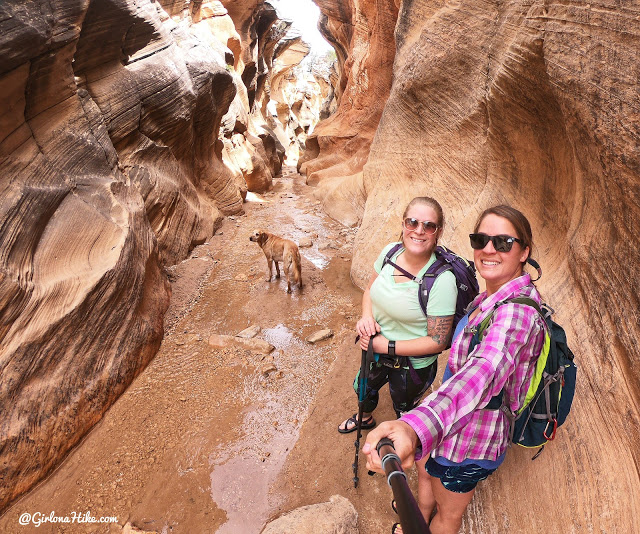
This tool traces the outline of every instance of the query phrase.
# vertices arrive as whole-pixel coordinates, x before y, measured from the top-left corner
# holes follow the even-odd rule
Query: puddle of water
[[[328,259],[326,257],[319,255],[321,256],[316,256],[306,253],[308,254],[304,254],[304,257],[314,264],[315,267],[323,270],[329,263]]]
[[[259,430],[234,443],[226,443],[223,450],[218,449],[210,457],[210,464],[213,468],[210,474],[210,495],[218,507],[224,510],[228,520],[217,530],[215,534],[258,534],[262,529],[272,509],[277,505],[269,494],[269,489],[277,476],[281,471],[289,452],[296,442],[299,434],[299,425],[297,421],[276,425],[268,424],[261,429],[261,423],[280,419],[282,409],[282,399],[263,393],[261,400],[258,391],[254,390],[251,397],[259,400],[246,408],[242,427]],[[245,383],[245,391],[250,391],[256,384]],[[271,330],[284,330],[277,327]]]
[[[227,513],[228,521],[217,530],[217,534],[256,533],[260,531],[267,514],[267,501],[266,496],[268,492],[269,478],[259,474],[264,469],[254,460],[241,456],[237,456],[218,466],[211,473],[211,495],[216,504]],[[247,488],[252,488],[248,492]]]
[[[255,193],[251,192],[247,192],[245,200],[247,202],[253,202],[270,203],[271,201]]]

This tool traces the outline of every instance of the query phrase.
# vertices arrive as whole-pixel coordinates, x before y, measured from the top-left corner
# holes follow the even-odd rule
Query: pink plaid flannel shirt
[[[540,296],[527,273],[502,286],[499,291],[489,297],[484,292],[474,299],[473,307],[479,306],[481,311],[452,343],[448,365],[454,375],[438,389],[431,394],[416,408],[403,415],[401,419],[414,429],[421,443],[416,454],[416,461],[433,450],[433,456],[442,456],[454,462],[461,462],[466,459],[496,460],[508,447],[509,422],[503,411],[482,409],[504,388],[509,408],[515,413],[522,405],[535,368],[535,362],[543,347],[545,323],[533,307],[509,302],[497,308],[481,342],[471,354],[467,354],[474,330],[500,301],[516,297],[528,297],[540,303]]]

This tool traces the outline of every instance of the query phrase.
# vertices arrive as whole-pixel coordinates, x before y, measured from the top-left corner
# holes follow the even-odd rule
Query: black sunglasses
[[[506,235],[500,235],[492,236],[482,233],[474,233],[469,234],[471,247],[476,250],[480,250],[485,248],[489,241],[492,241],[494,247],[497,252],[507,252],[511,251],[514,242],[518,242],[524,248],[524,241],[518,238]]]
[[[431,235],[437,231],[438,227],[436,223],[429,221],[420,221],[414,218],[408,217],[410,218],[405,218],[403,222],[406,229],[411,230],[416,230],[421,223],[423,229],[426,234]]]

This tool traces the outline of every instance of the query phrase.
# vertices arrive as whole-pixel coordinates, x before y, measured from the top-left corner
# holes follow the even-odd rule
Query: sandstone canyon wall
[[[299,124],[308,122],[306,111],[310,108],[315,110],[320,105],[313,96],[317,93],[326,97],[330,91],[330,87],[322,87],[316,77],[307,81],[310,91],[301,86],[293,70],[309,52],[309,47],[295,31],[290,31],[291,21],[279,20],[275,8],[267,3],[253,1],[243,2],[226,0],[221,3],[226,7],[237,31],[229,32],[229,49],[234,48],[235,65],[231,71],[236,79],[238,93],[222,122],[221,137],[223,144],[222,154],[224,163],[250,191],[261,193],[271,188],[272,179],[280,173],[284,158],[288,157],[288,164],[295,165],[306,138],[298,129]],[[312,117],[314,126],[320,117]]]
[[[280,40],[274,52],[269,87],[270,101],[264,103],[264,113],[270,125],[277,134],[286,150],[286,164],[297,165],[302,150],[304,150],[307,134],[311,132],[320,119],[320,112],[324,102],[330,92],[331,87],[325,73],[316,71],[316,63],[310,61],[302,68],[301,63],[311,50],[296,32],[290,36]]]
[[[364,203],[362,173],[376,129],[391,87],[392,69],[395,51],[393,34],[398,12],[396,3],[392,0],[377,0],[373,2],[362,0],[345,1],[341,0],[314,0],[321,10],[320,30],[336,50],[338,79],[335,90],[337,109],[332,115],[318,124],[314,132],[307,141],[306,150],[299,164],[300,170],[306,174],[308,184],[320,184],[318,195],[322,200],[325,210],[333,217],[348,226],[354,226],[360,221]]]
[[[638,105],[640,10],[632,4],[601,0],[589,4],[563,1],[445,1],[405,0],[400,2],[395,32],[395,57],[392,86],[363,170],[363,185],[353,185],[338,169],[330,180],[340,180],[341,197],[352,203],[333,215],[341,220],[360,219],[351,276],[362,288],[382,245],[398,236],[403,207],[416,195],[432,195],[442,202],[447,217],[444,242],[471,258],[467,235],[482,209],[504,201],[520,209],[531,219],[536,241],[534,253],[545,273],[538,285],[547,301],[555,308],[578,358],[579,381],[571,419],[535,464],[529,460],[531,453],[516,446],[510,453],[503,468],[479,490],[465,519],[463,532],[640,532],[640,353],[636,341],[640,335],[640,301],[634,282],[640,263],[638,228],[640,221],[640,167]],[[347,19],[359,2],[315,0],[324,13],[333,13],[332,21]],[[335,134],[320,138],[345,107],[344,93],[336,115],[316,128],[318,142],[338,144],[343,140]],[[354,66],[370,57],[368,48],[348,50]],[[322,164],[322,147],[318,159],[305,162],[310,178]],[[340,43],[345,32],[336,24],[328,26]],[[345,165],[360,166],[360,154]]]
[[[260,105],[255,106],[269,73],[263,53],[273,53],[279,37],[275,10],[263,1],[191,2],[184,0],[61,0],[56,2],[15,0],[0,3],[0,405],[0,511],[52,469],[100,417],[153,357],[163,337],[163,315],[168,305],[169,285],[163,268],[184,259],[192,248],[212,235],[225,214],[240,213],[247,190],[266,190],[282,165],[284,153],[276,134],[265,127]]]

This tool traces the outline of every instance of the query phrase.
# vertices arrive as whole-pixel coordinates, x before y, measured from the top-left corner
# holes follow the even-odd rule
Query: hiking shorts
[[[457,493],[467,493],[473,490],[480,481],[485,479],[494,472],[498,468],[490,469],[486,469],[474,464],[450,466],[445,466],[438,463],[431,456],[426,463],[425,468],[428,474],[433,477],[439,478],[445,488],[450,491]]]
[[[391,368],[378,363],[371,364],[367,385],[363,412],[368,413],[374,412],[379,400],[379,391],[387,382],[394,409],[398,418],[403,413],[412,409],[417,406],[421,398],[433,381],[437,372],[437,359],[432,364],[424,368],[414,369],[412,374],[410,369],[401,367],[397,368]],[[359,379],[359,371],[354,382],[354,389],[358,395]]]

